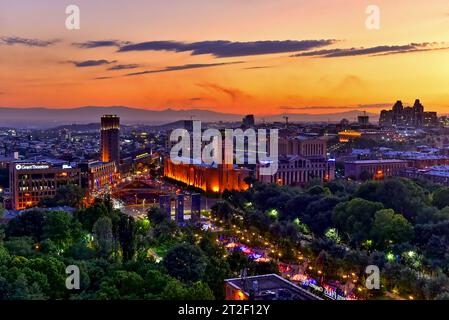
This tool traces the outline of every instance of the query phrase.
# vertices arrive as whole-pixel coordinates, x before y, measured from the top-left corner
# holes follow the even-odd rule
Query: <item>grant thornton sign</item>
[[[17,164],[15,167],[15,169],[19,171],[22,170],[43,170],[48,169],[51,167],[47,164]]]

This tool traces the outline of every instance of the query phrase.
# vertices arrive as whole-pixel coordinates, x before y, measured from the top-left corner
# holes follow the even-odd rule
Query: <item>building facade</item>
[[[385,127],[389,127],[393,126],[397,127],[401,126],[406,127],[416,127],[414,128],[434,126],[438,124],[438,117],[436,112],[425,112],[424,107],[421,103],[419,99],[417,99],[412,107],[404,107],[402,101],[397,101],[394,105],[391,110],[382,110],[380,116],[379,121],[379,125]]]
[[[434,166],[429,168],[423,169],[413,168],[409,168],[401,172],[401,176],[413,179],[425,179],[433,182],[434,183],[440,184],[445,186],[449,186],[449,165],[443,165],[439,166]]]
[[[386,177],[399,175],[400,173],[408,167],[408,162],[404,160],[392,159],[386,160],[365,160],[345,161],[345,177],[357,180],[374,179],[378,180],[382,179]]]
[[[367,127],[369,124],[369,116],[365,114],[363,115],[361,115],[357,117],[357,121],[359,126],[363,128]]]
[[[449,165],[449,156],[437,154],[431,154],[422,152],[410,151],[387,151],[382,154],[382,158],[387,159],[394,159],[405,160],[408,162],[408,166],[413,168],[424,169],[431,167],[438,166],[444,166]]]
[[[284,155],[279,157],[278,168],[277,172],[273,175],[260,175],[260,168],[269,165],[267,164],[258,164],[257,176],[257,180],[264,183],[275,183],[281,185],[301,186],[312,180],[330,181],[335,178],[335,162],[322,157],[308,158],[300,156],[290,155]]]
[[[280,155],[301,155],[305,157],[326,157],[327,149],[327,142],[325,139],[315,138],[311,138],[303,136],[299,136],[297,137],[283,137],[279,139],[279,151],[278,149]]]
[[[276,183],[280,185],[303,185],[312,180],[330,181],[335,178],[335,161],[327,159],[327,144],[326,140],[319,138],[312,138],[299,136],[297,137],[284,137],[279,139],[279,148],[278,169],[276,173],[272,175],[260,175],[261,168],[269,166],[268,162],[258,164],[256,168],[256,177],[258,181],[265,183]]]
[[[100,147],[101,159],[102,162],[115,162],[116,166],[118,167],[120,163],[120,118],[115,115],[105,115],[101,117]]]
[[[90,192],[108,188],[112,186],[118,179],[118,175],[115,162],[90,161],[90,162],[81,163],[79,166],[82,172],[82,186],[90,191]]]
[[[225,190],[235,190],[242,191],[249,188],[244,179],[249,176],[249,170],[242,168],[238,168],[232,165],[216,165],[183,163],[175,164],[168,157],[164,159],[164,176],[184,183],[190,186],[201,189],[206,192],[221,193]]]
[[[352,130],[345,130],[338,132],[339,142],[344,143],[345,143],[351,142],[362,137],[362,133],[358,131]]]
[[[57,191],[62,187],[70,184],[78,186],[81,186],[81,170],[78,168],[73,168],[69,165],[54,165],[50,163],[42,162],[37,163],[25,162],[15,162],[10,168],[10,180],[11,200],[12,208],[16,210],[20,210],[35,206],[44,198],[51,198],[55,196]]]

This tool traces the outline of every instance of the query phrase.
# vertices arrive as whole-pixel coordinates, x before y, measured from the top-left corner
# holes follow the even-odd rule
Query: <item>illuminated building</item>
[[[190,186],[198,188],[206,192],[221,193],[225,190],[233,190],[242,191],[248,189],[248,186],[244,180],[249,174],[248,170],[243,168],[237,168],[232,165],[218,165],[214,164],[210,165],[202,163],[203,164],[189,164],[186,159],[186,163],[174,164],[168,157],[164,159],[164,176],[184,183]]]
[[[340,142],[345,143],[352,141],[361,137],[362,135],[362,133],[357,131],[349,130],[345,130],[338,133],[339,139]]]
[[[110,187],[114,184],[118,177],[115,163],[113,162],[90,161],[90,162],[81,163],[79,166],[82,172],[82,186],[90,191],[95,191],[103,189]]]
[[[57,163],[45,162],[32,163],[30,162],[15,162],[10,167],[10,188],[11,192],[12,208],[16,210],[20,210],[30,207],[36,206],[42,199],[54,197],[59,188],[70,184],[78,186],[81,186],[81,170],[78,168],[73,168],[69,165]]]
[[[386,160],[363,160],[349,161],[345,162],[345,176],[352,179],[359,180],[370,179],[374,179],[379,180],[385,177],[394,176],[398,175],[408,167],[408,162],[404,160],[392,159]]]
[[[438,116],[436,112],[424,112],[424,116],[423,120],[424,122],[424,126],[434,126],[438,124]]]
[[[114,162],[118,168],[120,161],[120,118],[115,115],[105,115],[101,117],[101,134],[100,132],[101,140],[101,162]]]
[[[269,274],[263,275],[245,277],[230,279],[225,279],[225,300],[296,300],[322,300],[322,299],[276,274]]]

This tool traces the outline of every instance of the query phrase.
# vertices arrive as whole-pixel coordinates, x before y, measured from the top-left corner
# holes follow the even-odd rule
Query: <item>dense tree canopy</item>
[[[437,208],[442,209],[448,206],[449,206],[449,188],[445,187],[447,188],[440,188],[433,193],[433,203]]]
[[[187,282],[195,282],[199,280],[204,276],[207,264],[207,262],[203,252],[198,248],[189,244],[179,244],[172,248],[167,254],[164,260],[164,265],[170,275],[180,280]]]
[[[430,299],[446,297],[448,293],[449,255],[449,222],[448,189],[403,178],[390,178],[382,181],[357,182],[338,180],[327,183],[313,182],[304,187],[282,187],[275,184],[260,184],[253,180],[253,188],[243,192],[226,191],[212,209],[212,216],[224,231],[206,231],[195,225],[179,226],[158,209],[150,209],[146,217],[137,219],[123,214],[113,208],[111,198],[98,199],[88,208],[81,208],[73,214],[59,211],[41,210],[29,210],[0,227],[0,299],[223,299],[223,279],[238,276],[243,269],[250,274],[274,273],[278,271],[276,263],[278,258],[287,263],[298,263],[298,251],[317,270],[323,269],[329,279],[340,279],[340,274],[356,273],[363,280],[366,266],[373,264],[381,267],[382,287],[379,295],[386,290],[398,290],[403,294]],[[272,263],[255,263],[238,249],[228,253],[217,239],[222,233],[228,235],[234,225],[275,244]],[[65,287],[66,265],[79,265],[82,277],[81,289],[71,293]]]
[[[349,241],[360,245],[364,240],[368,240],[369,235],[374,221],[376,212],[384,208],[382,203],[369,201],[360,198],[356,198],[346,202],[340,203],[335,207],[332,219],[338,229],[342,231],[342,235],[348,238]]]
[[[371,232],[372,237],[375,241],[378,247],[383,248],[387,247],[391,244],[396,243],[401,243],[413,240],[413,228],[411,224],[401,215],[396,213],[391,209],[385,209],[376,212],[374,221]]]

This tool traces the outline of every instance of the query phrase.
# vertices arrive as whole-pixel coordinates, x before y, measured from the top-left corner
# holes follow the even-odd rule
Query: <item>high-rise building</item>
[[[101,117],[101,162],[115,162],[116,166],[119,167],[120,157],[120,118],[115,115],[105,115]]]
[[[393,106],[392,110],[382,110],[380,115],[379,124],[385,127],[399,126],[406,127],[413,127],[434,126],[438,124],[438,117],[436,112],[425,112],[424,107],[421,103],[419,99],[417,99],[412,107],[404,107],[402,101],[397,101]]]
[[[185,120],[181,121],[182,126],[180,127],[182,128],[188,131],[188,132],[192,132],[193,130],[193,125],[194,121],[192,120]]]
[[[365,111],[364,113],[365,114],[358,116],[357,120],[358,118],[358,123],[362,128],[366,128],[369,124],[369,117],[366,113]]]
[[[242,125],[243,123],[243,127],[248,128],[254,127],[255,123],[255,120],[254,115],[250,114],[251,115],[247,115],[243,118]]]

